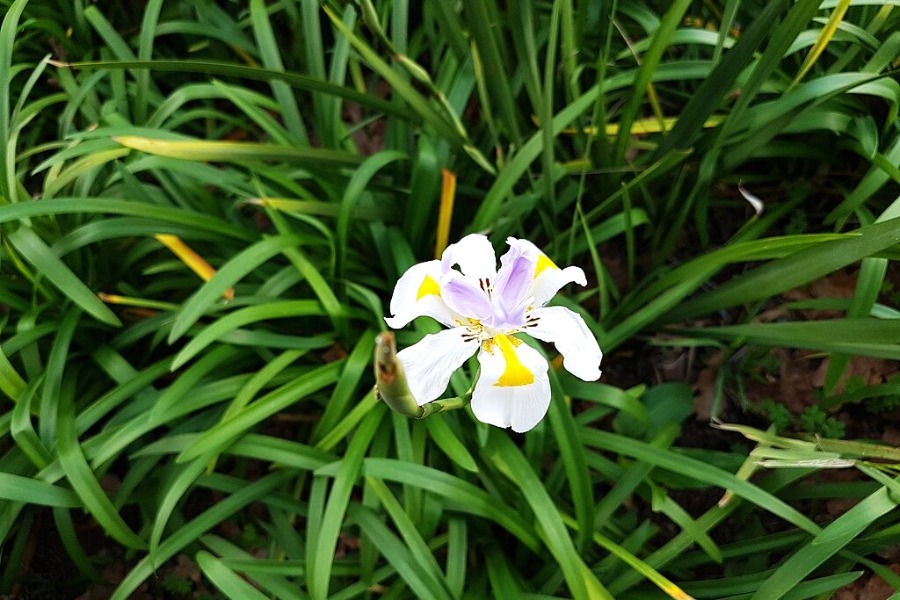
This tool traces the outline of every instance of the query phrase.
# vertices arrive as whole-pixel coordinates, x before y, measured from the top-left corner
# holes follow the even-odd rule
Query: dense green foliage
[[[900,542],[900,452],[887,445],[769,433],[741,425],[697,426],[688,384],[648,378],[647,357],[654,352],[721,353],[711,415],[741,416],[747,354],[775,346],[828,356],[819,403],[800,420],[770,401],[767,412],[780,427],[840,437],[833,409],[869,401],[895,411],[898,382],[843,384],[853,356],[900,360],[900,313],[894,305],[900,236],[899,5],[896,1],[744,0],[687,1],[303,0],[92,2],[0,0],[0,509],[0,594],[65,584],[72,593],[124,565],[111,597],[125,600],[143,584],[160,597],[198,586],[230,598],[752,598],[820,598],[873,572],[900,590],[884,552]],[[399,273],[435,253],[443,167],[458,177],[449,238],[486,231],[499,249],[508,234],[533,240],[560,264],[583,265],[590,283],[557,298],[583,315],[604,349],[607,380],[585,384],[558,370],[549,416],[524,437],[483,425],[464,409],[415,421],[387,411],[370,393],[372,344]],[[857,273],[849,296],[793,300],[783,294],[848,268]],[[171,250],[180,240],[216,271],[204,282]],[[40,581],[49,552],[79,575],[71,581]],[[178,557],[195,560],[202,582],[171,578]],[[397,338],[406,347],[436,326],[421,318]],[[469,389],[471,372],[463,370],[450,383],[456,394]],[[708,433],[691,445],[681,435],[687,427]],[[823,510],[829,499],[853,504],[846,512]],[[766,204],[758,216],[744,196],[752,193]]]

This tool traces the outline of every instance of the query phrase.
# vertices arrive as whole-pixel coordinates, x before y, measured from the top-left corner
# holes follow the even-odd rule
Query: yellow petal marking
[[[548,268],[559,270],[559,268],[552,260],[548,258],[545,254],[541,253],[537,261],[535,269],[534,278],[537,278],[540,273],[544,270]]]
[[[521,341],[502,334],[491,338],[500,350],[505,363],[505,370],[493,385],[501,387],[511,387],[529,385],[534,382],[534,375],[519,359],[515,351],[514,344],[519,345]]]
[[[436,280],[427,274],[417,292],[416,300],[419,300],[428,295],[433,295],[440,296],[440,287]]]

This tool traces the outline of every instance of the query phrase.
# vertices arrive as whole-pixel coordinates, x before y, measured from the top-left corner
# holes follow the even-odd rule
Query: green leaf
[[[89,289],[85,283],[62,262],[31,228],[23,226],[6,236],[13,246],[28,262],[32,264],[40,275],[48,280],[73,302],[95,318],[104,323],[115,326],[121,326],[121,322],[115,314]]]
[[[182,452],[178,459],[179,462],[186,462],[201,456],[220,451],[259,423],[294,403],[299,399],[306,397],[337,380],[343,365],[340,360],[315,368],[260,398],[240,412],[203,433],[197,440]]]
[[[830,319],[814,321],[768,323],[756,323],[741,325],[710,327],[699,329],[688,329],[684,332],[724,339],[740,339],[746,342],[773,346],[799,348],[900,360],[900,321],[864,318],[860,319]]]
[[[540,527],[540,536],[562,571],[572,596],[577,599],[588,598],[613,598],[605,589],[587,567],[576,550],[556,506],[538,477],[519,450],[514,446],[504,432],[491,437],[491,444],[486,450],[491,460],[512,482],[521,492],[532,511]]]
[[[254,142],[215,141],[199,140],[170,140],[129,135],[114,137],[116,142],[127,148],[148,154],[191,161],[233,162],[240,163],[247,161],[275,161],[313,168],[332,168],[354,166],[361,163],[361,158],[345,151],[301,146],[284,146],[273,144]]]
[[[307,562],[307,583],[312,600],[323,600],[327,597],[333,566],[332,557],[334,553],[353,487],[362,467],[363,457],[376,432],[386,410],[380,407],[365,418],[354,434],[339,464],[333,485],[317,532],[308,543]]]
[[[206,282],[186,301],[177,315],[168,338],[170,344],[174,343],[193,325],[198,321],[205,312],[221,299],[223,293],[272,257],[299,243],[299,239],[291,236],[270,236],[254,244],[234,256],[226,263],[220,267],[212,278]]]
[[[771,262],[723,284],[714,290],[683,303],[669,311],[664,318],[666,322],[677,322],[727,307],[743,304],[772,296],[807,283],[863,258],[874,255],[900,242],[900,218],[896,218],[864,227],[839,239],[799,251],[792,255]]]
[[[643,461],[685,476],[708,485],[714,485],[731,491],[735,494],[784,519],[797,527],[813,534],[818,534],[820,529],[813,521],[783,501],[753,484],[708,463],[688,457],[683,454],[660,449],[644,442],[604,431],[584,429],[581,435],[586,444],[611,451]]]
[[[18,502],[65,508],[79,508],[83,506],[81,499],[71,490],[53,485],[47,482],[9,473],[0,473],[0,498],[6,501]]]
[[[147,548],[147,543],[130,529],[108,498],[86,460],[75,429],[75,406],[71,396],[65,395],[60,399],[57,420],[58,433],[57,449],[59,461],[65,476],[83,503],[84,507],[97,521],[106,533],[122,544],[133,549],[141,550]]]
[[[350,514],[354,519],[359,512],[368,513],[364,518],[369,525],[360,523],[367,536],[375,542],[383,556],[395,565],[397,572],[406,579],[416,597],[452,600],[453,596],[433,554],[417,529],[416,525],[396,498],[382,481],[371,477],[366,477],[366,483],[373,491],[397,528],[402,538],[403,550],[408,553],[408,564],[398,564],[397,555],[402,552],[398,546],[399,540],[385,529],[379,534],[376,527],[371,527],[373,513],[360,508]]]
[[[473,456],[466,448],[463,442],[451,428],[443,418],[433,418],[431,419],[425,419],[424,423],[432,439],[439,448],[455,463],[464,469],[473,473],[478,472],[478,467]]]
[[[236,600],[266,600],[270,597],[262,593],[220,560],[208,552],[200,550],[195,557],[198,565],[205,576],[220,590],[229,598]]]
[[[827,526],[810,541],[787,558],[765,582],[751,595],[751,600],[779,600],[802,581],[804,577],[818,568],[828,559],[856,538],[877,519],[896,508],[897,501],[887,488],[882,488],[853,507]]]
[[[267,496],[293,476],[290,471],[279,471],[264,476],[234,492],[179,528],[169,537],[162,542],[156,557],[144,556],[121,582],[112,595],[110,600],[127,600],[147,578],[153,575],[157,565],[169,559],[201,537],[203,533],[227,519],[246,506]]]
[[[325,314],[319,302],[312,300],[286,300],[272,302],[241,308],[216,320],[191,339],[179,353],[173,358],[171,369],[176,370],[211,344],[219,340],[226,334],[248,324],[273,319],[281,319],[308,316],[317,316]],[[299,338],[293,335],[295,341],[305,340],[309,348],[321,348],[329,346],[332,342],[328,338],[320,337]]]

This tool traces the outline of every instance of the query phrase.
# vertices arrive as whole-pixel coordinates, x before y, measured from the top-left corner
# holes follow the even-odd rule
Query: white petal
[[[534,306],[543,306],[566,284],[573,282],[583,286],[587,283],[584,272],[580,267],[572,266],[560,269],[542,253],[539,258],[534,281],[528,295],[534,298]]]
[[[419,342],[401,351],[397,355],[405,370],[409,388],[419,405],[425,404],[438,398],[447,387],[451,376],[480,346],[477,340],[465,327],[457,327],[433,334],[427,335]]]
[[[439,284],[442,273],[441,261],[436,260],[415,264],[403,274],[395,287],[390,304],[390,310],[393,316],[385,319],[388,325],[395,329],[402,328],[418,316],[430,316],[446,326],[454,325],[455,316],[440,297]]]
[[[496,256],[492,245],[486,236],[479,234],[469,234],[456,243],[450,245],[444,250],[441,260],[444,270],[448,270],[455,265],[459,265],[461,272],[477,287],[480,280],[494,281],[496,274]]]
[[[533,428],[546,414],[550,400],[550,387],[547,375],[548,364],[541,354],[520,340],[506,336],[498,336],[477,355],[482,369],[471,400],[472,411],[480,421],[503,428],[510,427],[517,432],[524,432]]]
[[[602,352],[594,336],[580,316],[566,307],[548,307],[536,308],[529,313],[529,323],[523,331],[540,340],[553,343],[564,359],[563,366],[574,375],[585,381],[594,381],[602,375],[599,368],[602,357]]]

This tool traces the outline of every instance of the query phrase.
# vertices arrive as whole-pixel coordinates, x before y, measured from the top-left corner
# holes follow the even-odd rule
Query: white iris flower
[[[397,354],[405,370],[410,391],[420,406],[435,400],[444,392],[454,371],[477,351],[480,373],[471,400],[471,408],[479,421],[520,432],[528,431],[542,419],[548,409],[551,393],[547,372],[548,364],[542,354],[515,336],[521,332],[553,344],[563,357],[563,367],[586,382],[600,378],[601,349],[581,317],[567,308],[545,306],[561,287],[571,282],[586,285],[585,273],[578,267],[559,268],[531,242],[509,237],[509,249],[501,258],[498,272],[494,249],[484,235],[472,234],[447,247],[440,259],[417,264],[405,272],[396,285],[390,304],[392,316],[385,320],[391,328],[402,328],[418,316],[430,316],[450,329],[426,336],[421,341]]]

